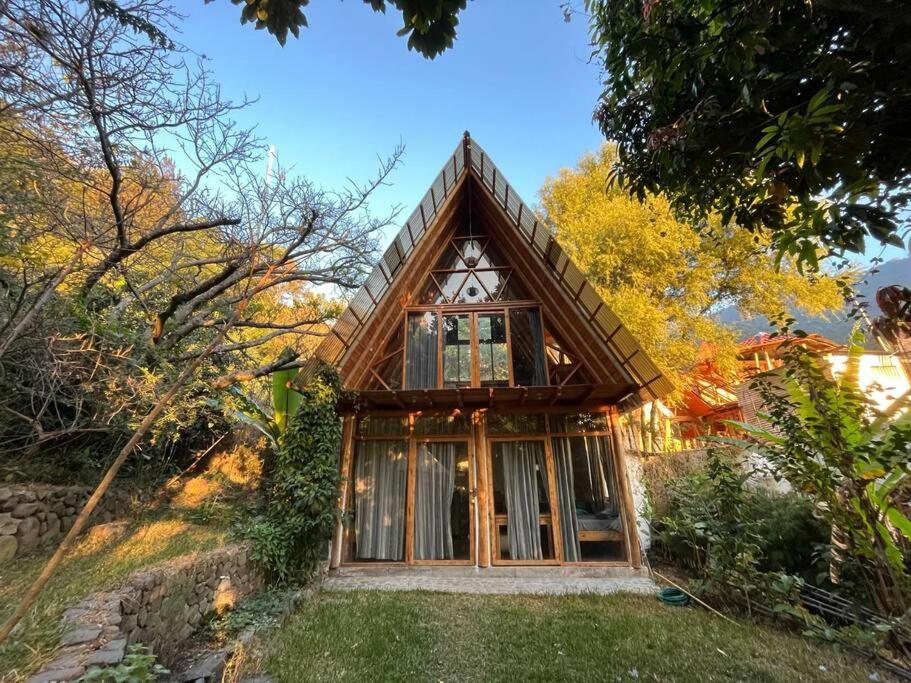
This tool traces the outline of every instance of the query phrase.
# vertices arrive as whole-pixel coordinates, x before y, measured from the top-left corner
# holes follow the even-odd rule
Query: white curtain
[[[401,561],[403,557],[405,508],[407,479],[407,449],[405,441],[360,441],[355,460],[355,512],[356,558]]]
[[[456,450],[458,444],[439,442],[418,444],[417,455],[415,488],[414,539],[414,558],[421,560],[453,559],[453,546],[451,514],[455,480]]]
[[[564,555],[565,561],[574,562],[582,560],[579,536],[579,527],[576,496],[576,490],[582,491],[584,505],[593,516],[616,515],[618,511],[614,477],[609,440],[601,436],[576,436],[572,437],[553,437],[552,443]]]
[[[595,512],[615,514],[618,510],[612,459],[612,454],[608,438],[596,436],[585,436],[584,441],[585,453],[588,466],[588,475],[593,496]]]
[[[537,472],[538,467],[543,474],[546,470],[543,443],[539,441],[506,441],[499,444],[503,469],[503,476],[507,513],[507,527],[510,558],[514,560],[539,560],[543,558],[539,518],[540,506]]]
[[[437,318],[434,313],[409,314],[408,323],[408,333],[406,341],[406,389],[431,389],[437,387],[438,337]]]
[[[556,437],[551,440],[554,458],[558,506],[560,514],[561,534],[563,544],[564,560],[570,562],[577,562],[581,560],[581,548],[579,538],[574,483],[573,461],[570,438],[562,438]]]

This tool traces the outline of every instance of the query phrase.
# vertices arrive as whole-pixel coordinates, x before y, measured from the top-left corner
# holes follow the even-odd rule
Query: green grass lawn
[[[494,596],[362,591],[318,593],[292,616],[288,624],[270,638],[264,668],[280,682],[317,681],[583,681],[866,681],[874,668],[866,663],[830,647],[816,645],[800,637],[756,625],[734,625],[699,609],[664,606],[652,597],[635,595],[542,597],[534,596]],[[881,680],[891,680],[880,672]]]
[[[84,537],[58,569],[33,607],[8,641],[0,645],[0,681],[16,681],[24,678],[50,659],[59,642],[58,626],[63,611],[91,592],[111,588],[135,569],[190,553],[211,549],[225,543],[226,529],[192,524],[180,519],[160,518],[134,522],[121,538],[95,539]],[[47,548],[38,554],[18,558],[8,565],[0,568],[0,621],[6,620],[30,584],[40,572],[53,550]]]

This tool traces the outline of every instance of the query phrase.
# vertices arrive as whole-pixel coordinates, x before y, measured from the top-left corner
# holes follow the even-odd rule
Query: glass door
[[[473,561],[474,533],[474,512],[473,477],[468,440],[439,439],[426,438],[414,440],[413,466],[411,476],[413,494],[411,500],[411,555],[414,563],[469,563]]]
[[[552,458],[546,440],[542,438],[490,438],[489,480],[492,484],[493,503],[491,525],[493,564],[556,564],[560,555],[557,545],[560,541],[559,534],[554,532],[560,522],[552,504],[554,499]]]

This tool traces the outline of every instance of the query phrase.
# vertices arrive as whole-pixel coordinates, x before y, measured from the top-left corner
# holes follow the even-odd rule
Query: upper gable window
[[[467,304],[520,300],[527,299],[527,294],[513,277],[513,269],[496,249],[487,235],[456,235],[449,242],[415,299],[417,305]]]
[[[463,312],[449,312],[442,306],[430,311],[412,311],[407,314],[405,356],[405,389],[530,386],[546,385],[548,381],[545,344],[539,308],[520,305],[493,311]]]

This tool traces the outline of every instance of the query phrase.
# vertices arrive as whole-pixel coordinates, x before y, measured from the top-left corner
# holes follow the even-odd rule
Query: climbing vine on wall
[[[336,522],[339,481],[337,462],[341,438],[341,421],[334,410],[341,390],[338,375],[334,368],[324,367],[303,390],[299,409],[290,419],[283,442],[278,449],[275,469],[267,486],[266,506],[244,527],[244,535],[253,541],[253,559],[262,563],[277,582],[286,583],[308,577],[327,554],[327,545]]]

